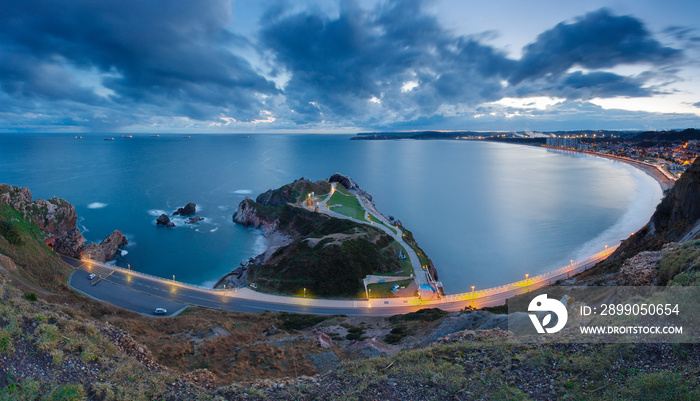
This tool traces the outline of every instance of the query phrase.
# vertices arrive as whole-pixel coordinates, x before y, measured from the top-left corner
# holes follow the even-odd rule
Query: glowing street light
[[[304,288],[304,297],[306,297],[306,288]]]
[[[175,275],[171,276],[173,277],[172,280],[175,281]]]
[[[473,285],[471,286],[472,294],[474,292],[475,288],[475,286]]]
[[[526,273],[525,276],[526,281],[529,277],[529,273]]]

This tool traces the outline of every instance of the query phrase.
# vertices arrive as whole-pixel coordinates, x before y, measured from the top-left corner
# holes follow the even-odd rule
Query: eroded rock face
[[[642,286],[659,285],[658,281],[659,272],[661,267],[660,262],[667,254],[678,251],[682,246],[677,243],[674,242],[666,244],[660,251],[644,251],[639,253],[633,257],[626,260],[620,270],[620,276],[619,285],[630,286]]]
[[[677,240],[680,236],[684,234],[691,224],[695,224],[700,218],[700,156],[683,174],[673,187],[657,207],[656,211],[650,220],[655,226],[656,230],[668,240]]]
[[[82,250],[82,254],[84,258],[87,258],[101,262],[105,262],[114,259],[119,252],[119,247],[126,245],[128,242],[121,231],[116,230],[106,238],[99,244],[91,243],[85,246]]]
[[[276,220],[272,222],[261,217],[257,214],[251,198],[246,197],[246,199],[240,202],[237,210],[233,215],[233,220],[236,222],[245,226],[251,226],[254,228],[262,228],[267,234],[276,228],[277,224]]]
[[[0,184],[0,201],[10,205],[23,215],[24,219],[33,221],[45,233],[44,243],[53,248],[57,253],[72,257],[79,258],[82,252],[93,253],[97,256],[95,260],[105,261],[113,259],[118,251],[118,247],[126,244],[126,240],[121,232],[116,231],[106,238],[100,245],[94,244],[85,245],[86,241],[77,226],[77,213],[72,205],[64,199],[54,197],[48,200],[37,199],[33,200],[30,190],[26,188]]]
[[[30,190],[26,188],[1,184],[0,187],[0,201],[9,204],[22,214],[25,219],[32,221],[47,233],[57,237],[62,237],[76,230],[77,214],[74,207],[66,201],[55,197],[48,200],[37,199],[33,200]]]
[[[176,210],[173,214],[174,215],[188,216],[193,215],[196,213],[196,204],[192,202],[189,202],[185,207],[181,207]]]
[[[53,248],[55,252],[68,256],[79,258],[86,241],[79,229],[75,229],[64,236],[55,238],[53,242]]]
[[[47,245],[51,245],[56,252],[73,257],[78,257],[84,244],[85,240],[77,226],[77,214],[74,207],[66,201],[55,197],[48,200],[37,199],[33,200],[30,189],[26,188],[0,184],[0,201],[10,205],[16,210],[22,214],[24,219],[33,221],[46,235],[44,241]]]

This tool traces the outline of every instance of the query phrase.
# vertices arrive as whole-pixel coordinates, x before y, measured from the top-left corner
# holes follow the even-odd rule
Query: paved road
[[[169,280],[153,278],[137,273],[88,261],[82,261],[63,256],[63,260],[77,269],[70,277],[68,282],[70,286],[88,296],[130,310],[151,316],[156,307],[165,307],[168,311],[168,315],[172,315],[189,305],[244,312],[281,311],[296,313],[327,315],[332,314],[343,314],[351,316],[365,316],[369,315],[388,316],[416,311],[427,306],[424,305],[410,305],[378,308],[373,306],[383,302],[363,300],[338,301],[295,297],[281,297],[269,296],[249,290],[217,290],[198,288]],[[272,299],[283,298],[281,303],[256,299],[246,299],[241,296]],[[92,281],[87,278],[90,273],[98,274],[98,278]],[[323,306],[318,304],[338,305],[336,306]]]
[[[439,300],[424,301],[414,297],[404,298],[335,300],[272,295],[257,292],[250,289],[230,290],[217,290],[189,285],[94,262],[62,257],[64,261],[78,269],[69,277],[69,286],[93,298],[114,304],[120,307],[148,315],[157,307],[165,307],[171,315],[189,305],[244,312],[279,311],[324,315],[343,314],[350,316],[388,316],[413,312],[425,308],[438,308],[449,311],[458,311],[468,306],[479,307],[503,305],[506,299],[552,283],[589,268],[609,255],[613,248],[582,262],[568,266],[557,271],[500,287],[463,294],[448,295]],[[87,277],[90,272],[99,277],[91,281]]]

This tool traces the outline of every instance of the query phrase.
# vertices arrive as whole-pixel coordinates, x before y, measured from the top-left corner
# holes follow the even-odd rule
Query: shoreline
[[[538,145],[538,147],[550,150],[557,150],[563,152],[579,153],[607,159],[622,162],[637,168],[653,178],[658,182],[661,187],[662,191],[666,191],[674,186],[675,182],[668,177],[662,172],[656,166],[639,161],[623,157],[588,151],[569,149],[551,147]]]

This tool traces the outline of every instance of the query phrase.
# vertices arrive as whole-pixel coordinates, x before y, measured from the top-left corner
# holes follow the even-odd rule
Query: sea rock
[[[125,237],[121,231],[115,230],[99,244],[91,243],[85,246],[82,250],[82,256],[100,262],[105,262],[114,259],[119,251],[119,247],[126,245],[128,243]]]
[[[203,218],[199,216],[196,216],[191,218],[185,223],[188,224],[193,224],[198,222],[204,220]]]
[[[186,206],[178,208],[173,214],[174,215],[188,216],[193,215],[196,213],[196,204],[192,202],[191,202],[186,205]]]
[[[170,221],[166,224],[166,227],[170,228],[174,228],[175,226],[174,222]]]
[[[170,221],[169,217],[165,214],[160,214],[162,215],[158,217],[156,221],[157,225],[169,225],[167,224],[171,222]]]

